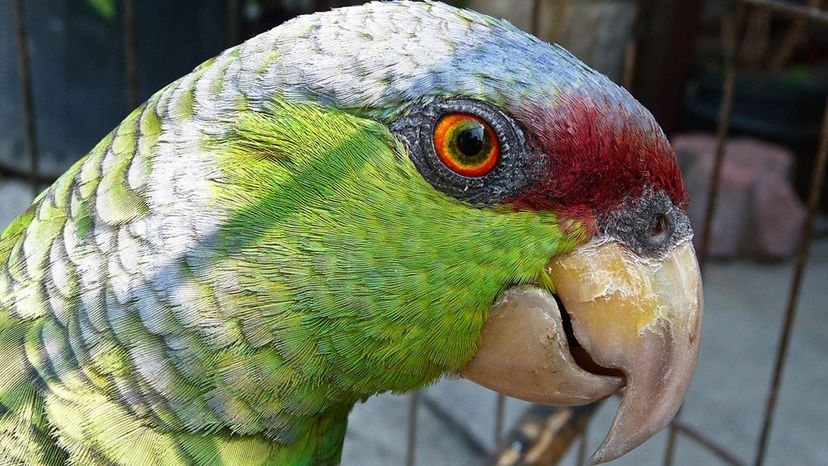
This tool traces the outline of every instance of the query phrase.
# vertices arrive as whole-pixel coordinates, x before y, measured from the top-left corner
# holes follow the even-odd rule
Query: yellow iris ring
[[[476,177],[483,176],[492,170],[498,161],[500,153],[500,147],[495,132],[487,122],[476,116],[464,113],[445,114],[437,123],[434,132],[434,143],[436,152],[441,161],[451,170],[463,176]],[[463,131],[480,128],[483,130],[483,144],[479,152],[474,154],[464,154],[457,146],[459,138]]]

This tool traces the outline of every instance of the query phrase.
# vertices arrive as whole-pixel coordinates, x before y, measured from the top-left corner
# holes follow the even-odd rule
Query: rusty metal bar
[[[732,111],[732,103],[735,85],[736,71],[737,29],[739,20],[738,15],[730,21],[726,22],[723,34],[727,49],[726,66],[722,90],[722,99],[717,126],[717,140],[714,165],[707,197],[701,245],[699,253],[700,270],[704,270],[712,241],[712,231],[715,218],[716,206],[720,185],[721,175],[726,149],[727,137],[729,130]]]
[[[15,168],[4,164],[0,164],[0,178],[7,178],[19,180],[34,180],[34,183],[38,186],[50,185],[56,181],[56,177],[46,174],[36,173],[33,177],[29,170]]]
[[[796,18],[804,18],[828,24],[828,12],[819,8],[802,6],[778,0],[738,0],[741,2],[752,6],[769,8],[775,12]]]
[[[683,405],[669,425],[668,438],[663,462],[664,466],[672,466],[678,437],[680,416]]]
[[[420,396],[420,406],[426,410],[460,441],[467,450],[477,456],[484,457],[487,453],[489,449],[475,436],[464,422],[466,418],[457,418],[451,414],[445,409],[432,397],[426,392],[422,392]]]
[[[34,196],[39,192],[40,180],[38,176],[39,156],[39,151],[36,133],[36,125],[34,117],[34,109],[29,56],[27,25],[23,0],[15,0],[14,5],[18,54],[18,68],[22,101],[29,170],[25,178],[28,178]]]
[[[125,69],[127,85],[127,100],[130,112],[139,105],[139,95],[137,69],[135,19],[135,7],[134,0],[123,0],[123,31],[124,49]]]
[[[419,408],[421,394],[419,390],[410,395],[407,438],[406,451],[406,455],[405,466],[414,466],[415,462],[416,443],[417,431],[417,415]]]
[[[789,299],[786,310],[777,353],[774,365],[771,386],[767,401],[761,434],[757,447],[755,465],[760,466],[764,463],[770,431],[773,423],[779,388],[784,370],[793,324],[796,314],[802,282],[804,277],[809,253],[814,222],[820,201],[826,168],[828,164],[828,101],[826,101],[816,165],[813,172],[808,204],[808,214],[803,231],[794,274],[791,284]]]
[[[808,21],[808,17],[802,16],[794,18],[790,27],[786,33],[784,38],[774,53],[771,59],[768,68],[771,72],[778,72],[787,64],[801,42],[806,36]],[[807,0],[806,6],[810,8],[820,8],[824,0]]]
[[[496,399],[495,424],[494,441],[495,439],[495,448],[498,449],[502,447],[504,426],[505,406],[505,396],[498,393]]]
[[[634,39],[630,39],[625,47],[624,56],[624,62],[622,79],[621,83],[624,88],[632,92],[635,76],[635,65],[637,58],[637,43]]]
[[[235,46],[240,42],[241,32],[241,5],[240,0],[227,0],[227,34],[228,46]]]
[[[689,438],[704,447],[719,458],[720,460],[733,466],[745,466],[744,462],[734,456],[723,447],[711,440],[695,429],[679,421],[672,423],[678,431],[679,430]]]
[[[531,34],[537,37],[540,32],[541,12],[542,4],[542,0],[533,0],[532,10],[531,27]]]

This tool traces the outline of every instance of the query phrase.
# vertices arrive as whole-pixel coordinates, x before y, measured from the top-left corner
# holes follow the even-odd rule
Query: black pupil
[[[464,155],[469,157],[474,156],[480,153],[484,146],[485,130],[478,122],[473,126],[462,129],[457,137],[456,144],[457,149]]]

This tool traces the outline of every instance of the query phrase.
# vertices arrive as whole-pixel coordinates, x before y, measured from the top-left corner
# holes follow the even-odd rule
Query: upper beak
[[[574,337],[588,354],[588,363],[578,364],[569,347],[562,314],[554,298],[546,291],[536,287],[518,287],[508,290],[492,310],[491,317],[483,329],[481,345],[475,357],[463,371],[463,376],[504,394],[536,402],[552,404],[585,404],[608,396],[626,384],[627,388],[610,430],[601,446],[589,461],[594,464],[615,459],[642,443],[670,422],[680,406],[693,373],[698,353],[703,305],[699,270],[691,241],[685,240],[660,259],[640,257],[616,241],[593,242],[567,255],[554,258],[548,266],[549,276],[571,322]],[[623,377],[602,374],[613,373],[607,369],[619,370]]]

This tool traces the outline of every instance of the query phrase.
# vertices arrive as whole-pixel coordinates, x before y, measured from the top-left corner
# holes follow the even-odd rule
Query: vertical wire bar
[[[496,401],[495,422],[494,441],[495,439],[495,451],[499,450],[503,445],[503,439],[505,407],[505,396],[498,393]]]
[[[676,428],[682,432],[688,439],[697,443],[700,447],[704,448],[724,462],[732,466],[744,466],[744,463],[738,458],[726,449],[714,441],[706,437],[699,431],[679,421],[675,422]]]
[[[717,126],[717,140],[714,165],[707,197],[703,231],[699,257],[700,269],[704,271],[712,242],[712,234],[723,165],[732,111],[732,103],[735,84],[737,59],[735,55],[737,48],[736,43],[738,39],[737,32],[739,21],[742,15],[738,14],[726,24],[725,36],[726,48],[726,67],[722,91],[722,99]]]
[[[816,165],[812,177],[808,205],[808,215],[803,229],[801,242],[798,252],[795,271],[791,284],[789,299],[787,306],[775,360],[771,385],[767,401],[761,434],[757,447],[755,465],[760,466],[764,463],[770,431],[773,423],[779,388],[784,370],[789,347],[793,324],[796,315],[801,287],[805,272],[809,253],[814,221],[820,201],[826,168],[828,164],[828,101],[826,101]]]
[[[577,455],[576,466],[583,466],[586,461],[587,446],[588,440],[589,418],[584,423],[582,427],[581,438],[579,444]]]
[[[774,12],[795,18],[800,17],[804,17],[817,22],[828,24],[828,12],[816,7],[810,7],[788,1],[774,0],[741,0],[741,2],[750,4],[757,7],[766,7]]]
[[[637,56],[637,43],[635,39],[630,39],[625,47],[624,54],[624,62],[622,80],[622,86],[627,90],[632,91],[635,77],[635,68]]]
[[[15,0],[14,5],[18,54],[18,67],[23,108],[29,170],[29,180],[33,195],[37,195],[39,186],[38,179],[39,151],[36,135],[36,125],[34,117],[33,95],[31,83],[31,72],[30,68],[27,27],[23,0]]]
[[[543,0],[533,0],[532,10],[531,27],[531,34],[537,37],[540,33],[541,13],[542,4]]]
[[[737,59],[736,55],[738,36],[738,28],[743,12],[741,8],[739,12],[730,20],[723,23],[723,37],[725,52],[725,73],[722,90],[722,101],[719,112],[717,126],[717,139],[714,164],[707,196],[701,245],[698,258],[700,270],[704,272],[712,243],[712,232],[721,177],[732,111],[732,103],[735,84]],[[681,407],[670,425],[665,453],[663,462],[664,466],[672,466],[677,439],[678,430],[677,425],[681,415]]]
[[[228,46],[235,46],[240,42],[241,18],[241,7],[240,0],[227,0],[227,36]]]
[[[417,421],[417,416],[419,408],[421,394],[419,390],[410,395],[409,405],[408,428],[407,436],[406,457],[405,466],[414,466],[415,462],[416,442],[418,426]]]
[[[123,0],[123,30],[125,69],[127,84],[127,92],[129,111],[131,111],[139,105],[136,49],[135,36],[135,17],[134,0]]]

